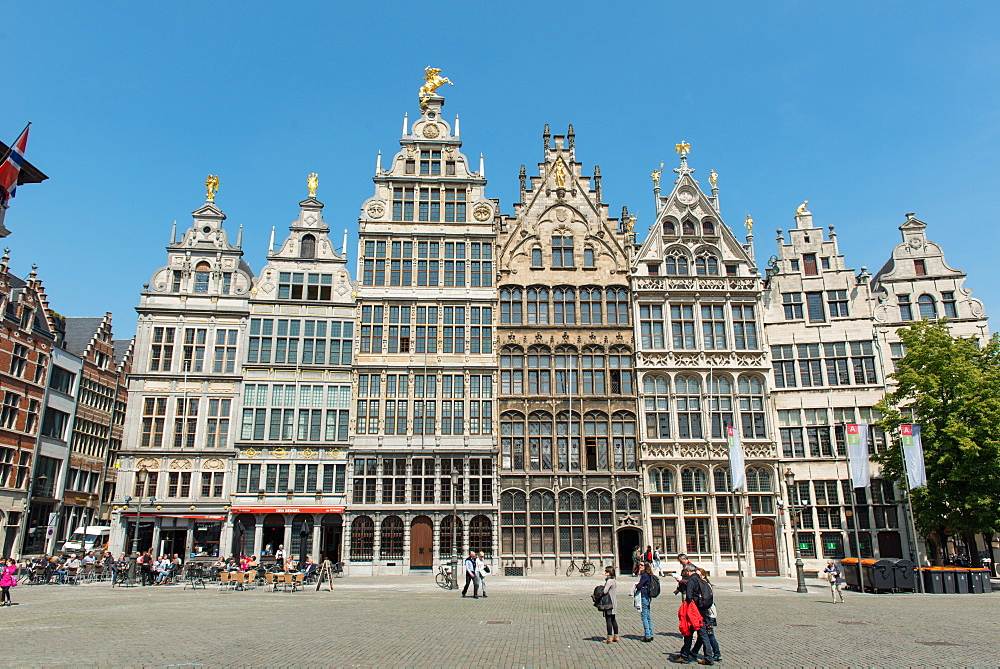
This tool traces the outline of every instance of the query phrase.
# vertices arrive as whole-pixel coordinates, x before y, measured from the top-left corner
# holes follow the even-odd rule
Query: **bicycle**
[[[566,576],[569,577],[574,570],[579,570],[581,577],[589,577],[593,575],[596,569],[594,563],[590,562],[585,559],[583,559],[582,565],[578,565],[575,560],[575,558],[571,558],[571,562],[566,571]]]
[[[441,564],[435,578],[435,579],[438,586],[444,589],[457,589],[457,582],[454,578],[451,567],[449,565]]]

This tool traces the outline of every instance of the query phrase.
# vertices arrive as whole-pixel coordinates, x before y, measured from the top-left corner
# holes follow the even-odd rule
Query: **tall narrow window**
[[[670,438],[669,379],[663,376],[647,376],[643,380],[646,423],[646,437],[652,439],[663,439]]]
[[[937,319],[937,312],[935,300],[931,295],[923,294],[918,299],[918,306],[920,317],[923,319]]]
[[[552,255],[553,259],[552,266],[555,267],[570,268],[574,266],[573,255],[573,236],[552,236]]]
[[[807,253],[802,256],[804,274],[808,276],[814,276],[818,274],[818,270],[816,260],[816,255],[813,253]]]
[[[209,288],[210,266],[208,262],[199,262],[196,267],[195,272],[195,281],[194,292],[199,293],[207,293]]]
[[[802,293],[797,292],[793,293],[782,293],[785,320],[792,320],[803,319]]]
[[[812,322],[825,322],[826,318],[823,300],[823,294],[819,292],[806,293],[809,321]]]
[[[926,276],[926,271],[925,260],[921,259],[914,259],[914,270],[916,276]]]
[[[904,321],[912,321],[913,319],[911,302],[910,301],[910,295],[897,295],[897,299],[900,312],[900,318]]]
[[[956,302],[954,292],[943,291],[941,294],[944,317],[949,318],[957,318]]]
[[[301,238],[300,253],[300,257],[306,259],[316,258],[316,240],[314,236],[310,234],[306,234]]]

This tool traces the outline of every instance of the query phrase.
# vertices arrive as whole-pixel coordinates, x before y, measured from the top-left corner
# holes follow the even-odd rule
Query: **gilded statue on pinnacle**
[[[681,142],[675,145],[675,153],[679,153],[682,158],[687,158],[686,157],[690,151],[691,144],[683,140]]]
[[[717,187],[718,175],[714,170],[710,170],[709,180],[711,185],[713,189]]]
[[[809,213],[807,209],[808,200],[804,200],[802,204],[797,207],[796,211],[796,215],[799,216],[805,215]]]
[[[318,173],[312,173],[308,175],[307,181],[307,185],[310,198],[315,198],[316,193],[318,186]]]
[[[454,85],[447,77],[440,76],[441,68],[426,67],[425,70],[424,85],[420,88],[419,95],[421,111],[426,110],[429,99],[434,96],[438,88],[445,84]]]
[[[206,189],[206,199],[210,202],[214,202],[214,199],[219,187],[219,177],[215,175],[208,175],[205,183]]]
[[[746,225],[748,235],[752,235],[752,233],[754,222],[750,214],[746,215],[745,227]]]

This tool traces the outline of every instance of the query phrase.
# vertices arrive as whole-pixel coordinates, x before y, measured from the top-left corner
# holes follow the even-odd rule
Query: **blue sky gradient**
[[[444,88],[447,118],[459,113],[466,155],[485,154],[489,194],[508,212],[517,198],[519,164],[535,174],[545,122],[558,134],[572,122],[585,172],[601,164],[604,197],[615,215],[627,204],[643,237],[655,214],[649,172],[666,161],[664,187],[672,181],[676,141],[691,142],[690,163],[706,190],[709,168],[718,171],[723,218],[740,234],[746,213],[754,215],[756,255],[761,264],[775,251],[774,230],[791,228],[795,207],[806,198],[818,226],[834,225],[848,266],[875,271],[888,259],[907,211],[928,223],[928,238],[943,244],[949,264],[969,273],[968,285],[993,314],[1000,292],[991,269],[998,246],[996,216],[1000,171],[999,2],[721,2],[383,3],[302,2],[17,3],[6,8],[0,43],[9,58],[0,113],[0,136],[9,144],[28,120],[34,122],[26,157],[52,178],[20,189],[7,218],[12,269],[23,276],[37,262],[53,308],[68,317],[115,313],[116,337],[132,336],[140,287],[164,261],[172,220],[184,229],[203,200],[205,174],[220,175],[219,204],[232,234],[243,224],[246,259],[256,271],[264,262],[271,225],[281,233],[296,216],[308,173],[318,171],[325,215],[338,245],[344,229],[350,230],[349,258],[354,269],[359,206],[371,193],[376,151],[396,152],[404,111],[415,117],[423,67],[438,66],[456,85]]]

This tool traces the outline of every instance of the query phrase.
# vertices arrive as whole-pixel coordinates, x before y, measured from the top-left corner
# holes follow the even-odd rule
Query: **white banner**
[[[745,458],[738,428],[734,426],[728,426],[727,432],[729,451],[731,490],[744,489],[746,485],[745,468]]]
[[[868,449],[869,433],[869,425],[846,424],[846,433],[849,462],[854,488],[866,488],[870,483],[869,453]]]
[[[927,484],[924,455],[919,425],[900,425],[903,456],[910,490]]]

